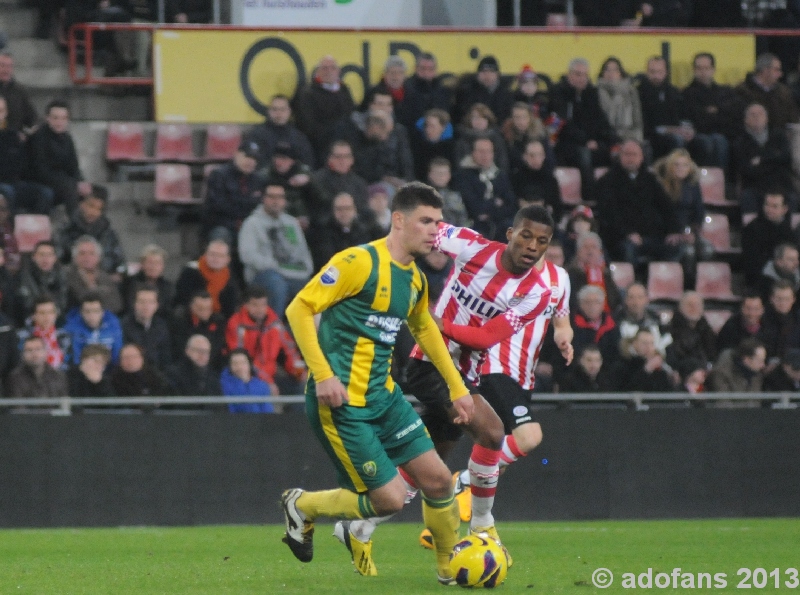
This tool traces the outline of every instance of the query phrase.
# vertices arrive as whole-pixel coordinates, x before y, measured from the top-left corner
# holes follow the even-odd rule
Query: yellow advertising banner
[[[360,101],[365,89],[379,81],[385,59],[394,53],[405,59],[412,73],[415,55],[429,51],[437,56],[440,72],[455,73],[474,72],[481,57],[490,54],[496,56],[505,75],[514,75],[526,64],[558,81],[572,58],[580,56],[589,60],[593,79],[607,56],[617,56],[630,73],[644,72],[647,58],[654,55],[663,55],[670,60],[673,84],[683,88],[691,79],[691,59],[697,52],[711,52],[717,59],[717,82],[736,85],[754,65],[755,39],[749,34],[635,33],[622,30],[618,33],[561,33],[542,31],[287,31],[240,29],[214,29],[198,30],[162,29],[155,32],[154,46],[156,119],[160,121],[256,123],[263,120],[270,97],[278,92],[292,97],[299,85],[305,84],[319,59],[326,54],[333,55],[343,68],[343,76],[356,101]]]

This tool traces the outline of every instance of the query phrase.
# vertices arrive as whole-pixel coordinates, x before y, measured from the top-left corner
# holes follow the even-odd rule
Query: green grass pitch
[[[344,593],[410,594],[459,592],[458,587],[444,588],[435,582],[433,554],[418,545],[419,524],[390,523],[378,528],[373,553],[380,576],[368,579],[355,574],[346,551],[332,536],[332,524],[318,524],[315,539],[315,558],[311,564],[300,564],[280,541],[284,529],[279,526],[219,526],[188,528],[153,528],[0,530],[0,594],[65,595],[243,594]],[[726,519],[722,520],[498,523],[499,532],[515,559],[505,584],[497,589],[502,593],[576,594],[654,591],[675,593],[744,592],[736,586],[746,575],[736,575],[740,568],[764,568],[768,587],[758,590],[752,583],[761,584],[762,574],[752,577],[747,592],[800,592],[800,586],[790,588],[788,568],[800,568],[800,519]],[[650,567],[654,575],[680,568],[682,573],[726,573],[726,588],[674,588],[626,589],[621,586],[622,573],[645,573]],[[592,585],[592,572],[602,566],[615,573],[611,587],[601,590]],[[778,575],[780,589],[773,587]]]

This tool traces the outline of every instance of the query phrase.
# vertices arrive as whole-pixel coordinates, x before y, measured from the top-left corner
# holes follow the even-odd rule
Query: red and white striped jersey
[[[500,242],[488,240],[473,230],[440,223],[435,247],[455,260],[454,265],[435,308],[436,315],[455,324],[478,327],[498,316],[504,316],[512,328],[517,332],[536,318],[549,305],[550,289],[542,281],[535,268],[516,276],[505,270],[501,262],[501,256],[507,246]],[[472,349],[461,345],[445,336],[445,341],[457,367],[470,381],[477,382],[486,351]],[[426,359],[418,345],[411,352],[411,358]]]
[[[512,336],[489,349],[487,357],[481,369],[481,374],[503,374],[517,381],[523,389],[529,390],[533,388],[535,379],[534,372],[545,336],[552,318],[568,317],[571,288],[569,276],[563,268],[546,261],[544,268],[540,273],[542,282],[551,289],[551,293],[548,307],[534,321]]]

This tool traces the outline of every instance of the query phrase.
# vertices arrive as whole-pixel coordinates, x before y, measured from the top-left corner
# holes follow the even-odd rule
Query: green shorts
[[[343,488],[360,493],[382,487],[395,477],[397,467],[432,449],[433,443],[423,423],[398,386],[392,393],[385,391],[379,395],[369,395],[366,407],[354,407],[346,404],[336,408],[321,406],[317,400],[313,380],[309,380],[306,389],[306,411],[314,432],[337,468],[339,485]]]

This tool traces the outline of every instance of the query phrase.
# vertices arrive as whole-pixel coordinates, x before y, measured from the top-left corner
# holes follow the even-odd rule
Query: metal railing
[[[0,398],[0,409],[35,410],[49,409],[51,415],[71,415],[74,408],[110,407],[119,408],[140,408],[152,411],[164,406],[192,408],[196,406],[269,403],[276,405],[291,405],[304,403],[306,398],[300,394],[287,396],[241,397],[74,397],[19,399]],[[652,402],[704,404],[714,402],[744,403],[755,401],[768,405],[773,409],[797,409],[800,404],[800,393],[702,393],[694,394],[673,392],[675,393],[534,393],[533,403],[545,406],[576,403],[631,407],[638,411],[648,411]],[[413,396],[408,396],[408,401],[417,402]]]

